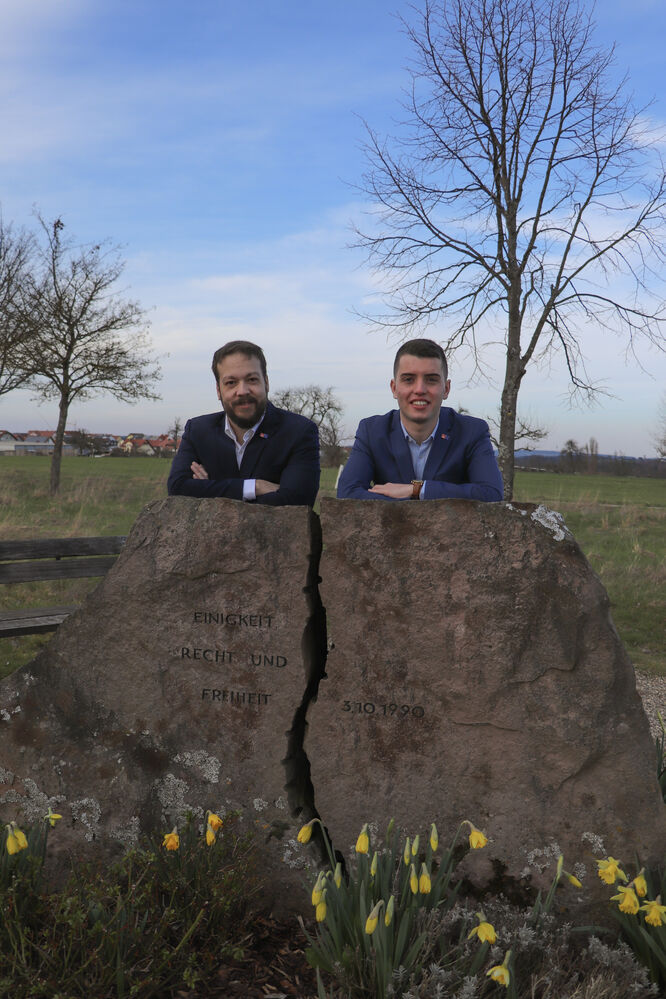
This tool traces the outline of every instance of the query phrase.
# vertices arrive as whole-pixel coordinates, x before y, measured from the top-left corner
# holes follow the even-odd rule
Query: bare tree
[[[588,376],[581,347],[585,323],[625,335],[630,351],[640,335],[663,347],[664,304],[653,292],[666,255],[666,177],[642,109],[634,109],[623,82],[611,82],[612,53],[594,46],[592,17],[578,0],[427,0],[418,27],[404,25],[417,53],[403,128],[391,145],[369,130],[368,154],[370,165],[363,187],[379,205],[368,231],[357,234],[371,260],[387,276],[390,311],[374,320],[405,337],[436,322],[447,325],[442,341],[449,351],[466,346],[483,372],[482,346],[503,337],[505,348],[499,454],[507,498],[512,497],[517,398],[528,364],[562,350],[574,391],[588,398],[600,388]]]
[[[658,429],[654,438],[657,454],[661,458],[666,458],[666,393],[661,398],[660,404]]]
[[[159,366],[150,354],[144,313],[137,303],[120,298],[113,289],[125,266],[116,247],[105,244],[78,247],[62,239],[63,222],[57,218],[51,225],[38,218],[44,235],[38,251],[38,265],[28,284],[25,315],[29,323],[28,362],[32,374],[31,383],[42,397],[58,399],[59,411],[51,468],[50,489],[54,495],[59,487],[62,449],[69,407],[73,401],[106,392],[123,401],[134,402],[141,398],[157,398],[152,388],[160,374]]]
[[[167,435],[174,440],[174,451],[175,449],[177,452],[183,425],[182,421],[180,417],[176,417],[173,426],[167,430]]]
[[[335,395],[332,387],[324,388],[316,384],[300,387],[291,387],[271,394],[271,401],[278,407],[306,416],[318,425],[322,462],[327,465],[337,465],[341,459],[341,440],[342,436],[341,419],[343,407]]]
[[[530,451],[534,450],[537,444],[547,436],[548,431],[518,414],[516,418],[514,441],[514,446],[519,445],[522,450]],[[499,451],[501,417],[501,411],[497,418],[490,416],[485,417],[488,423],[492,442]]]
[[[23,231],[14,231],[11,225],[6,225],[0,215],[0,396],[21,386],[28,378],[24,348],[29,331],[24,319],[25,312],[23,302],[27,274],[30,267],[34,249],[33,237]]]

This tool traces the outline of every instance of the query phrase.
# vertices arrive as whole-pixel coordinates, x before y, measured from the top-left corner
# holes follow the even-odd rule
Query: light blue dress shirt
[[[414,440],[405,428],[401,420],[401,426],[410,451],[414,473],[415,480],[422,480],[426,463],[431,449],[438,424],[436,423],[431,434],[421,444]],[[419,494],[419,499],[423,499],[425,491],[425,480]]]

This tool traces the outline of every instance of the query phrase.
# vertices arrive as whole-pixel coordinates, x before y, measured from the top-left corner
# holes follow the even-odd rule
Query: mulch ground
[[[252,937],[244,948],[243,960],[226,960],[214,977],[203,986],[191,992],[179,992],[179,999],[259,999],[317,999],[316,973],[307,962],[305,955],[307,941],[295,918],[288,922],[280,922],[267,917],[257,916],[251,923]]]

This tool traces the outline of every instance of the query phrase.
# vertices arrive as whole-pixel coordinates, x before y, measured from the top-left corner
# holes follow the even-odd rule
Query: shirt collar
[[[439,420],[435,425],[431,433],[424,441],[420,443],[416,442],[406,429],[400,417],[400,424],[404,435],[406,440],[420,447],[433,440],[438,426]]]

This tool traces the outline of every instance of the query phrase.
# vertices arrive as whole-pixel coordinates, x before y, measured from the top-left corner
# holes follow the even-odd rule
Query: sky
[[[162,361],[161,400],[126,405],[107,395],[71,406],[68,427],[98,432],[158,434],[189,417],[219,408],[209,362],[216,347],[233,338],[260,343],[267,354],[271,390],[314,383],[333,388],[344,408],[345,436],[351,441],[359,419],[394,407],[388,384],[397,343],[358,316],[379,307],[379,279],[353,241],[353,228],[373,209],[363,192],[365,121],[382,134],[394,130],[412,51],[397,15],[412,16],[402,0],[280,0],[66,0],[3,0],[0,10],[0,205],[5,223],[32,227],[36,209],[47,219],[62,218],[68,235],[82,244],[107,239],[119,247],[127,265],[117,289],[147,311],[154,351]],[[627,358],[623,343],[592,322],[585,330],[583,345],[589,372],[610,392],[593,408],[570,408],[567,376],[561,357],[528,372],[520,392],[519,413],[548,431],[542,447],[559,450],[570,437],[582,444],[594,436],[602,453],[652,454],[666,378],[666,356],[653,347]],[[597,42],[616,46],[617,79],[627,73],[638,104],[654,99],[649,115],[658,126],[666,121],[662,50],[666,29],[664,0],[604,0],[597,8]],[[472,382],[470,360],[456,354],[450,358],[451,404],[485,418],[498,410],[503,368],[501,350],[487,355],[488,380]],[[56,403],[38,403],[30,390],[0,396],[0,429],[21,430],[56,427]]]

